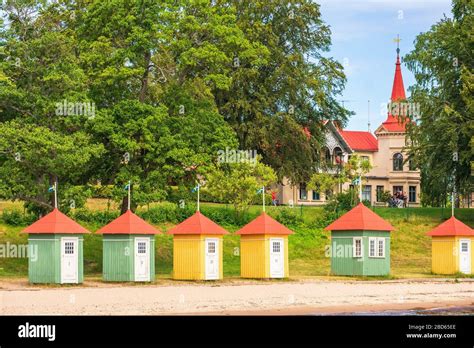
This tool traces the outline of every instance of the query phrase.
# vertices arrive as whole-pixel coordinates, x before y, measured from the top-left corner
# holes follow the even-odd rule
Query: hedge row
[[[149,222],[153,224],[158,224],[168,222],[176,224],[184,220],[196,212],[194,207],[189,205],[183,208],[176,204],[167,202],[147,209],[142,209],[137,211],[137,215]],[[223,225],[228,225],[241,226],[249,222],[257,216],[258,212],[237,214],[231,205],[227,206],[205,206],[201,208],[202,213],[218,224]],[[114,210],[108,211],[90,210],[85,208],[81,208],[70,212],[69,215],[76,221],[99,225],[105,225],[119,216],[119,211]],[[13,210],[5,209],[1,215],[1,219],[5,224],[17,226],[21,226],[28,225],[36,221],[37,217],[32,214],[25,213],[17,209]],[[279,212],[272,214],[278,221],[288,226],[301,224],[302,222],[300,215],[291,209],[282,208]]]

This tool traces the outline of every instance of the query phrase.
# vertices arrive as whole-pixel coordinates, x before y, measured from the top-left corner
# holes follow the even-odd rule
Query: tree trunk
[[[141,86],[139,97],[139,101],[143,103],[145,99],[148,86],[148,82],[150,66],[151,58],[151,52],[147,51],[144,56],[145,64],[145,70],[142,77]]]

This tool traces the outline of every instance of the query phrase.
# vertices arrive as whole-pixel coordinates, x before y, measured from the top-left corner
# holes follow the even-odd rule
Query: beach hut
[[[155,280],[155,235],[161,232],[136,215],[131,210],[127,210],[126,212],[96,232],[103,235],[103,279],[106,281],[124,281],[147,282]]]
[[[432,272],[436,274],[452,274],[459,273],[472,274],[474,267],[474,259],[472,251],[472,246],[474,243],[474,230],[457,219],[453,216],[426,234],[432,237]]]
[[[331,231],[331,274],[338,275],[379,276],[390,274],[390,232],[394,230],[393,226],[384,220],[371,210],[361,203],[325,228],[325,230]]]
[[[172,229],[167,233],[173,235],[173,278],[181,280],[215,280],[223,278],[223,235],[228,234],[228,232],[198,211],[196,213]]]
[[[28,233],[28,241],[30,254],[28,260],[28,273],[30,283],[83,283],[83,234],[91,233],[56,208],[51,212],[23,230],[23,233]]]
[[[292,231],[263,212],[262,214],[235,233],[241,236],[240,246],[241,264],[241,277],[248,278],[284,278],[289,277],[288,248],[288,235],[293,234]]]

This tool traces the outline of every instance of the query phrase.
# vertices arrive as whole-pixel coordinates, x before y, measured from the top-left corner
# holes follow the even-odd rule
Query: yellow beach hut
[[[292,231],[263,212],[262,214],[235,233],[241,236],[241,277],[248,278],[285,278],[289,277],[288,247],[288,235],[293,234]]]
[[[173,278],[179,280],[217,280],[223,278],[223,235],[228,233],[226,230],[199,212],[199,211],[166,233],[173,235]]]
[[[427,235],[432,237],[432,272],[436,274],[452,274],[459,273],[472,274],[474,267],[474,259],[472,251],[472,246],[474,243],[474,230],[457,219],[454,216],[427,233]]]

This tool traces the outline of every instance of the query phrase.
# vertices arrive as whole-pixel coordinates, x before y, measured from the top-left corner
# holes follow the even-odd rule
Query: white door
[[[284,240],[280,238],[270,238],[270,278],[284,278]]]
[[[61,240],[61,283],[78,283],[78,243],[79,245],[78,237],[62,237]]]
[[[135,281],[150,281],[150,238],[135,238]]]
[[[467,274],[471,274],[471,240],[467,239],[461,239],[460,241],[460,245],[459,249],[460,251],[459,255],[460,259],[459,258],[460,266],[460,272],[463,273]]]
[[[205,238],[205,280],[219,279],[219,239],[211,238]]]

